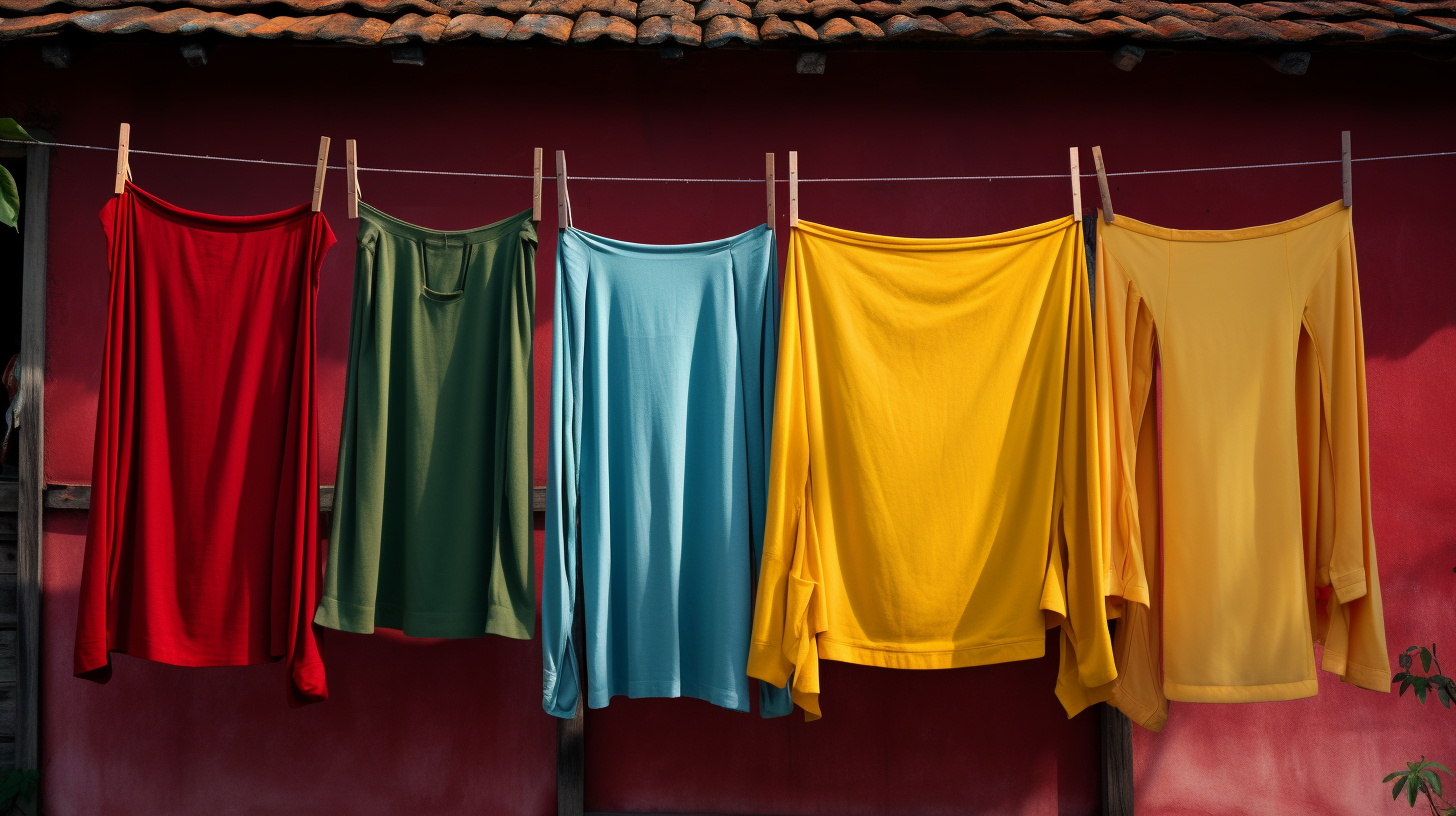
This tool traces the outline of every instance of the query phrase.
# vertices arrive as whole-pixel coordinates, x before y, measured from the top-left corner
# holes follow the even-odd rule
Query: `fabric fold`
[[[298,706],[328,698],[324,669],[311,619],[323,575],[318,543],[318,427],[315,386],[316,302],[319,268],[335,238],[324,217],[304,206],[261,216],[215,216],[177,208],[129,184],[101,210],[112,272],[108,328],[99,394],[90,509],[74,658],[75,675],[105,682],[111,677],[110,651],[183,666],[235,666],[282,660],[287,666],[287,702]]]
[[[897,668],[945,668],[1041,657],[1046,626],[1060,627],[1072,685],[1103,685],[1116,674],[1107,623],[1090,302],[1080,223],[1070,218],[977,238],[911,239],[863,234],[802,221],[792,234],[784,290],[763,567],[757,596],[749,674],[775,682],[792,674],[792,697],[810,720],[821,716],[819,662],[826,659]]]

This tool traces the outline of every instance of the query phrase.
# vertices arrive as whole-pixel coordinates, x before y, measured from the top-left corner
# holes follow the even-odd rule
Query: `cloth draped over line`
[[[754,578],[762,544],[776,339],[776,267],[772,232],[766,225],[729,239],[686,245],[645,245],[612,240],[570,228],[560,232],[553,328],[550,430],[542,614],[545,711],[570,718],[578,706],[581,675],[572,623],[580,597],[584,602],[587,705],[605,707],[612,697],[696,697],[730,709],[749,711],[747,664]],[[784,715],[793,708],[786,691],[760,684],[760,714]]]
[[[1106,699],[1143,726],[1157,731],[1166,721],[1169,700],[1228,702],[1291,700],[1315,695],[1318,687],[1312,642],[1324,643],[1322,668],[1364,688],[1389,692],[1390,682],[1371,517],[1364,353],[1351,212],[1338,202],[1290,221],[1250,229],[1191,231],[1164,229],[1118,215],[1114,224],[1098,223],[1097,310],[1098,431],[1104,450],[1103,497],[1112,602],[1123,606],[1115,644],[1119,677],[1103,688],[1088,690],[1082,704]],[[1160,359],[1162,417],[1154,417],[1153,353]],[[1156,450],[1158,420],[1162,431],[1161,475]]]
[[[531,514],[532,326],[534,312],[536,231],[528,212],[473,230],[441,232],[405,223],[361,202],[351,338],[331,535],[323,595],[314,620],[325,627],[368,634],[381,625],[413,636],[451,638],[493,634],[528,640],[535,632],[535,596]]]
[[[109,246],[111,282],[108,328],[99,398],[90,509],[74,658],[75,674],[105,683],[111,675],[110,651],[184,666],[231,666],[282,660],[288,665],[288,701],[295,706],[327,699],[325,674],[311,622],[322,566],[317,549],[318,426],[315,399],[316,301],[319,268],[335,237],[322,214],[310,212],[308,205],[264,216],[215,216],[183,210],[130,185],[100,211]]]
[[[1081,225],[1070,218],[980,238],[911,240],[858,233],[801,221],[791,235],[780,338],[763,563],[756,602],[749,673],[774,685],[792,680],[792,697],[810,720],[821,716],[819,659],[901,668],[945,668],[1035,658],[1044,654],[1047,628],[1060,627],[1064,668],[1057,687],[1099,687],[1116,676],[1106,616],[1090,303]]]

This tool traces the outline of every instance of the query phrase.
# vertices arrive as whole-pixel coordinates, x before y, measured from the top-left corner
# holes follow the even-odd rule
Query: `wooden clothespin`
[[[775,171],[774,164],[774,153],[766,153],[767,215],[767,223],[771,231],[776,229]]]
[[[322,199],[330,142],[330,138],[325,136],[321,138],[314,183],[312,203],[312,211],[321,213],[322,205]]]
[[[798,227],[799,217],[798,180],[798,162],[797,151],[789,151],[789,225],[791,229]]]
[[[1070,170],[1072,189],[1073,214],[1074,220],[1080,222],[1082,218],[1079,148],[1075,147],[1070,147]]]
[[[128,123],[121,123],[118,142],[116,171],[114,183],[114,194],[124,193],[126,181],[131,178],[129,163],[129,149],[130,127]]]
[[[360,190],[358,182],[358,169],[356,140],[351,139],[346,141],[346,179],[348,196],[347,215],[348,219],[357,219],[359,215]]]
[[[1342,203],[1347,208],[1352,206],[1352,167],[1351,144],[1351,131],[1342,131]]]
[[[571,211],[567,181],[568,181],[565,154],[564,150],[557,150],[556,155],[556,172],[558,211],[558,225],[560,229],[567,229],[572,227]]]
[[[1094,146],[1092,150],[1098,181],[1104,220],[1109,224],[1115,222],[1115,216],[1111,200],[1110,189],[1105,169],[1104,161],[1100,146]]]
[[[542,193],[543,175],[542,171],[543,159],[543,149],[538,147],[534,149],[533,164],[532,220],[537,223],[541,222],[542,208]]]

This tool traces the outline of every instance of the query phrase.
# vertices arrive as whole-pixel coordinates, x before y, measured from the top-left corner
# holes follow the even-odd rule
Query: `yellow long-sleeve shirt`
[[[1312,641],[1324,642],[1323,667],[1362,687],[1389,692],[1390,681],[1371,522],[1363,344],[1350,210],[1336,203],[1288,222],[1240,230],[1179,232],[1118,216],[1114,224],[1099,223],[1096,309],[1098,396],[1109,585],[1126,588],[1115,646],[1119,678],[1102,689],[1087,690],[1081,702],[1108,698],[1134,720],[1156,731],[1167,717],[1167,701],[1240,702],[1298,699],[1318,692]],[[1162,554],[1158,553],[1158,470],[1152,401],[1154,344],[1162,366]]]
[[[818,659],[899,668],[945,668],[1041,657],[1046,628],[1059,624],[1072,672],[1061,681],[1096,687],[1115,677],[1106,613],[1100,510],[1091,319],[1081,225],[1070,218],[1010,232],[968,239],[905,239],[867,235],[803,222],[792,232],[785,285],[764,548],[748,674],[780,686],[792,677],[792,697],[812,720],[820,715]]]

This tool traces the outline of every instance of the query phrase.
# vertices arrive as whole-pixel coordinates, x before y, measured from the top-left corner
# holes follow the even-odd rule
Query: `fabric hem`
[[[702,700],[727,709],[748,712],[747,693],[740,694],[737,690],[724,689],[704,684],[684,684],[678,681],[628,681],[626,691],[610,688],[606,691],[589,690],[587,707],[594,709],[606,708],[613,697],[625,696],[630,699],[687,697]]]
[[[1189,685],[1164,681],[1164,695],[1170,700],[1190,702],[1224,703],[1285,701],[1315,697],[1318,691],[1318,681],[1316,677],[1289,683],[1238,686],[1230,685]]]
[[[1288,233],[1336,214],[1346,209],[1341,201],[1336,201],[1318,209],[1291,219],[1271,224],[1228,230],[1182,230],[1162,227],[1139,221],[1118,213],[1115,227],[1165,240],[1187,242],[1222,242],[1255,239]]]
[[[1045,655],[1045,638],[942,651],[894,651],[870,648],[835,641],[820,635],[818,639],[818,650],[820,659],[890,668],[911,669],[933,669],[965,667],[1040,658]]]

